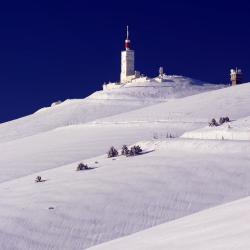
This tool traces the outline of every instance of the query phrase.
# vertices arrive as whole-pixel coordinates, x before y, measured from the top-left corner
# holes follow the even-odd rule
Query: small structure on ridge
[[[237,69],[237,67],[234,71],[234,69],[231,69],[230,73],[231,85],[234,86],[242,83],[242,73],[241,69]]]

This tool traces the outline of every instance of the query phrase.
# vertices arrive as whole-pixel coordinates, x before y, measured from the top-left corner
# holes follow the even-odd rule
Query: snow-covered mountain
[[[110,91],[98,92],[83,100],[69,100],[55,106],[43,109],[29,116],[0,125],[0,183],[1,205],[0,241],[2,249],[84,249],[111,240],[144,230],[162,223],[167,223],[167,234],[176,219],[228,202],[248,196],[250,192],[250,142],[234,140],[201,140],[181,138],[168,139],[169,135],[176,137],[195,130],[204,128],[211,119],[229,115],[231,120],[241,121],[250,115],[249,83],[238,86],[219,89],[220,86],[197,85],[201,89],[197,92],[191,90],[196,85],[186,81],[186,88],[179,88],[175,82],[170,93],[167,87],[160,90],[156,85],[147,87],[143,86],[126,87]],[[139,144],[143,150],[143,154],[135,157],[125,157],[107,158],[106,151],[113,145],[120,149],[123,144]],[[87,163],[92,169],[84,171],[75,171],[79,162]],[[38,174],[46,181],[40,183],[33,182]],[[164,102],[162,97],[166,88]]]
[[[195,122],[204,122],[207,124],[212,118],[216,118],[228,116],[232,120],[249,116],[249,98],[250,84],[246,83],[235,87],[229,87],[199,94],[176,99],[169,100],[168,102],[162,103],[144,108],[138,112],[137,110],[127,113],[121,114],[114,116],[100,119],[101,122],[113,122],[117,123],[130,122],[154,122],[158,121],[173,122],[179,122],[183,123],[188,122],[194,123]]]
[[[163,100],[161,101],[177,98],[188,96],[204,92],[205,91],[213,90],[224,87],[221,85],[212,84],[197,80],[187,77],[175,75],[165,75],[161,78],[162,82],[158,82],[155,78],[150,79],[146,82],[135,82],[127,83],[123,85],[119,88],[109,90],[99,91],[92,94],[89,98],[94,99],[131,100],[138,100],[143,101],[152,102]]]
[[[33,135],[60,127],[78,124],[82,124],[88,122],[101,118],[133,110],[150,105],[171,99],[195,94],[224,87],[223,85],[208,84],[200,81],[185,77],[179,76],[169,76],[168,82],[159,83],[155,81],[151,82],[131,84],[128,84],[118,89],[102,91],[97,91],[85,99],[75,100],[67,100],[55,106],[44,108],[31,115],[12,121],[0,125],[0,142],[4,142]]]

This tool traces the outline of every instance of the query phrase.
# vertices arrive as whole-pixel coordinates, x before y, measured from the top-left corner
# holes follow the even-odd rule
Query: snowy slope
[[[192,123],[199,122],[207,125],[212,118],[216,118],[228,116],[232,119],[242,118],[250,115],[250,100],[249,96],[250,90],[250,83],[246,83],[238,86],[220,89],[178,99],[170,100],[167,102],[158,104],[148,107],[122,114],[97,120],[103,122],[127,123],[134,122],[171,122]]]
[[[142,126],[134,125],[92,125],[84,124],[59,128],[54,130],[27,137],[17,140],[6,142],[0,144],[0,172],[0,182],[2,182],[20,177],[44,170],[54,168],[83,159],[105,154],[111,145],[120,147],[124,144],[131,144],[139,140],[151,140],[155,135],[165,137],[172,127],[168,128],[164,125],[157,126],[147,125]],[[182,127],[174,131],[177,133],[182,133],[187,130]]]
[[[35,171],[39,171],[56,167],[82,159],[96,156],[105,153],[110,145],[120,146],[123,144],[130,144],[140,140],[149,140],[153,138],[165,139],[168,134],[178,136],[188,131],[204,127],[214,114],[219,113],[224,116],[225,113],[231,118],[250,115],[250,111],[246,108],[250,105],[250,100],[247,93],[250,89],[250,83],[232,88],[226,88],[184,98],[181,98],[164,103],[159,104],[118,115],[95,121],[90,124],[73,125],[63,127],[46,132],[24,138],[18,140],[0,144],[1,153],[0,158],[1,170],[0,181],[4,181],[30,174]],[[45,120],[50,126],[58,126],[57,119],[64,122],[72,115],[73,117],[79,115],[79,119],[82,119],[81,114],[85,111],[84,106],[78,106],[78,102],[82,103],[82,101],[76,101],[76,106],[72,106],[71,102],[54,107],[53,110],[48,111],[52,119]],[[22,122],[24,129],[21,128],[14,123],[6,124],[7,133],[2,133],[2,139],[14,132],[19,136],[27,132],[34,131],[34,123],[38,125],[36,129],[44,129],[43,124],[37,122],[43,117],[43,111],[46,115],[47,109],[40,112],[42,115],[37,121],[34,116],[29,116],[30,122],[21,119],[16,122]],[[108,115],[105,111],[107,105],[99,105],[94,112],[93,107],[88,105],[89,109],[85,116],[92,116],[92,110],[95,116],[100,112],[100,115]],[[113,111],[117,106],[113,107],[109,106]],[[15,152],[15,160],[13,160],[13,152]],[[233,106],[228,110],[229,103]],[[72,120],[72,124],[76,123],[76,120]]]
[[[191,95],[214,89],[218,89],[224,86],[222,85],[206,84],[199,81],[184,77],[175,76],[170,79],[168,83],[169,84],[153,82],[140,83],[140,86],[136,85],[124,87],[116,90],[104,91],[99,91],[84,99],[78,100],[68,100],[58,105],[52,107],[44,108],[33,114],[20,119],[2,124],[0,124],[0,142],[4,142],[48,131],[59,127],[89,122],[103,117],[118,114],[150,105],[173,98]]]
[[[250,218],[249,214],[250,206],[250,197],[207,210],[169,223],[164,224],[142,232],[94,247],[88,250],[128,250],[126,249],[135,250],[212,250],[210,249],[217,250],[250,250]]]
[[[244,118],[221,125],[222,126],[212,127],[207,126],[204,128],[198,129],[193,131],[185,132],[182,136],[183,138],[204,139],[216,139],[237,140],[250,140],[250,116]]]
[[[35,174],[0,184],[1,205],[0,210],[1,221],[0,226],[0,240],[2,249],[37,249],[84,249],[91,246],[120,237],[169,221],[197,212],[210,207],[250,195],[250,142],[212,141],[207,142],[200,140],[196,141],[173,139],[165,142],[154,141],[141,143],[142,148],[149,152],[143,155],[129,158],[119,157],[115,160],[109,159],[104,156],[85,160],[83,161],[95,169],[79,172],[75,171],[77,163]],[[36,175],[41,175],[46,181],[42,183],[33,183]],[[55,209],[47,209],[51,206]]]
[[[12,122],[0,125],[0,193],[1,197],[0,216],[0,239],[1,249],[82,249],[127,235],[224,203],[248,196],[250,192],[250,142],[246,141],[171,139],[166,141],[166,136],[170,134],[178,136],[188,131],[204,127],[212,117],[228,116],[233,119],[250,116],[249,106],[250,102],[249,96],[250,84],[244,84],[236,87],[227,88],[159,103],[160,99],[150,100],[146,98],[117,100],[99,97],[68,101],[52,108],[43,109],[32,115]],[[149,141],[140,144],[149,153],[133,158],[120,157],[115,160],[107,159],[105,153],[111,145],[120,147],[124,144],[131,144],[141,140]],[[76,173],[75,168],[80,161],[84,161],[96,169]],[[33,181],[38,174],[48,181],[38,184]],[[50,205],[55,209],[49,210]]]
[[[110,90],[100,91],[94,93],[88,98],[101,99],[136,100],[152,101],[156,99],[164,101],[170,99],[179,98],[196,94],[225,87],[225,85],[219,85],[206,83],[201,81],[186,77],[182,76],[172,75],[174,76],[163,76],[164,82],[158,82],[154,79],[150,79],[146,82],[134,82],[123,85],[119,88]]]
[[[42,109],[31,115],[12,121],[0,125],[0,142],[5,142],[25,137],[34,135],[54,129],[59,127],[68,126],[75,124],[79,124],[95,120],[95,119],[128,111],[147,105],[139,101],[129,102],[121,100],[93,100],[83,99],[81,100],[69,100],[64,102],[59,105],[52,107]]]

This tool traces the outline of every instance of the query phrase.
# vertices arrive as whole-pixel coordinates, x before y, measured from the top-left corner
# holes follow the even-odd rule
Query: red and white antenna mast
[[[125,42],[125,48],[126,50],[130,50],[130,46],[129,33],[129,28],[127,25],[127,36]]]

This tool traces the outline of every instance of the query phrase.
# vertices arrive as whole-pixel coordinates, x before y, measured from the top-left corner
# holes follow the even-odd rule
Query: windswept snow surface
[[[117,114],[135,109],[148,105],[143,102],[138,101],[130,102],[125,101],[121,100],[95,100],[84,99],[80,100],[69,100],[62,103],[58,105],[52,107],[44,108],[31,115],[12,121],[6,123],[0,124],[0,143],[15,140],[29,136],[35,135],[55,129],[59,127],[67,126],[89,122],[102,117],[108,117],[106,116]]]
[[[0,164],[1,168],[0,183],[9,180],[44,170],[54,168],[80,160],[93,157],[107,152],[110,146],[120,147],[124,144],[131,144],[139,140],[150,140],[154,137],[160,137],[165,138],[167,134],[171,131],[173,136],[173,126],[169,127],[163,124],[156,125],[144,124],[143,126],[139,125],[131,125],[127,124],[115,125],[106,125],[100,124],[98,125],[85,124],[81,125],[77,125],[64,127],[36,135],[4,143],[0,143]],[[192,129],[185,126],[184,126],[174,128],[174,132],[181,135],[186,129]]]
[[[133,100],[139,100],[150,101],[158,99],[159,100],[166,100],[175,98],[179,98],[192,95],[201,93],[206,91],[213,90],[225,87],[225,85],[219,85],[206,83],[201,81],[186,77],[182,76],[172,75],[174,76],[164,76],[164,82],[158,82],[154,79],[151,79],[147,82],[134,82],[123,85],[119,88],[110,90],[100,91],[94,93],[88,98],[101,99],[110,99]]]
[[[250,208],[250,198],[248,197],[234,202],[206,210],[184,218],[155,227],[132,235],[91,248],[89,250],[142,250],[210,250],[250,250],[250,218],[249,214]]]
[[[64,166],[24,177],[0,184],[1,205],[0,210],[1,219],[0,228],[0,240],[2,249],[33,249],[82,249],[140,231],[144,229],[194,213],[213,206],[231,201],[250,195],[250,142],[186,140],[182,139],[172,139],[167,141],[140,142],[141,146],[144,150],[145,154],[135,157],[118,157],[114,160],[102,156],[84,160],[94,170],[75,172],[77,163]],[[47,181],[40,183],[33,182],[38,174]]]
[[[182,135],[183,138],[202,139],[214,139],[241,140],[250,140],[250,117],[246,117],[241,119],[227,123],[224,124],[220,126],[214,127],[210,127],[206,126],[205,128],[199,129],[193,131],[187,132]]]
[[[4,142],[29,136],[44,132],[60,127],[71,125],[80,124],[96,120],[96,119],[122,113],[171,99],[195,94],[224,87],[223,85],[207,84],[190,78],[177,76],[170,77],[167,83],[148,82],[137,84],[129,84],[128,86],[115,90],[99,91],[84,99],[78,100],[68,100],[58,105],[52,107],[44,108],[33,114],[13,121],[2,124],[0,124],[0,142]]]
[[[250,114],[248,107],[250,106],[250,100],[248,93],[250,90],[250,84],[245,84],[237,87],[221,89],[157,104],[125,113],[114,116],[109,116],[113,111],[118,112],[122,107],[116,107],[115,101],[111,101],[114,105],[107,105],[106,101],[98,100],[94,110],[93,105],[82,104],[86,101],[75,101],[64,103],[49,109],[38,112],[39,119],[32,115],[26,118],[18,120],[24,127],[15,126],[14,122],[6,125],[4,132],[0,126],[3,141],[17,136],[21,136],[30,131],[34,132],[34,128],[43,131],[45,125],[37,122],[49,114],[50,119],[44,118],[48,125],[55,127],[59,126],[58,123],[63,124],[71,117],[71,124],[77,124],[82,118],[83,112],[85,112],[85,116],[94,119],[99,116],[106,114],[106,118],[96,120],[88,124],[70,125],[70,123],[66,126],[20,139],[3,143],[0,143],[1,154],[0,159],[1,169],[0,182],[12,179],[43,170],[49,169],[73,162],[82,159],[96,156],[107,151],[109,146],[113,145],[121,147],[122,144],[130,144],[140,140],[149,140],[153,138],[165,138],[169,135],[176,136],[180,136],[185,132],[204,127],[214,114],[223,116],[226,114],[234,119]],[[15,152],[15,161],[13,161],[13,152]],[[16,133],[13,137],[9,134],[13,132]],[[79,121],[74,120],[79,115]],[[13,125],[16,130],[11,130]],[[28,118],[31,122],[25,121]],[[103,102],[103,106],[98,102]],[[134,105],[133,100],[130,105]],[[230,109],[229,104],[232,105]]]
[[[150,101],[145,99],[131,100],[108,99],[90,97],[86,99],[67,101],[54,107],[41,110],[30,116],[0,125],[0,194],[1,198],[0,215],[0,249],[42,249],[82,249],[124,236],[224,203],[248,196],[250,192],[250,141],[174,139],[166,140],[167,135],[179,136],[186,132],[204,127],[210,119],[228,115],[233,120],[250,116],[249,104],[250,83],[239,86],[217,90],[155,104],[160,100]],[[145,154],[135,157],[119,157],[114,160],[106,158],[105,154],[111,145],[121,148],[122,144],[132,144],[138,141],[147,141],[140,144]],[[76,172],[76,166],[81,161],[88,164],[93,170]],[[45,182],[35,184],[34,180],[37,175],[41,175]]]
[[[233,87],[229,87],[182,98],[178,99],[170,100],[166,102],[154,105],[137,110],[97,120],[103,122],[125,123],[134,122],[145,122],[190,123],[203,123],[203,128],[212,118],[216,118],[228,116],[233,120],[249,116],[250,112],[249,105],[250,107],[250,100],[249,96],[250,90],[250,82]]]

